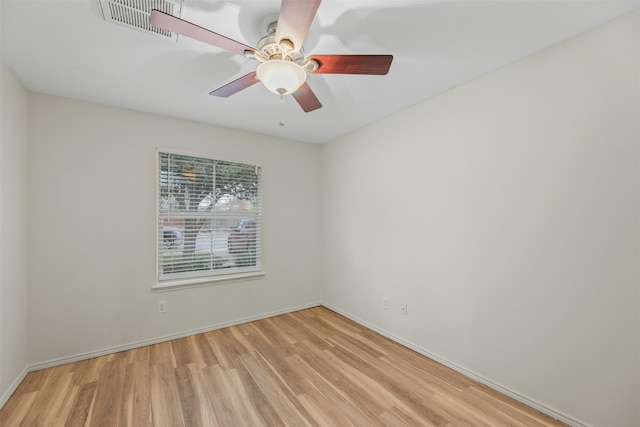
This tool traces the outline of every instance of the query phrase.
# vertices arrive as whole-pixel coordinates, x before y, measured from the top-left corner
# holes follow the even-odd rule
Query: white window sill
[[[240,281],[253,280],[261,278],[267,274],[263,271],[255,272],[232,274],[227,275],[203,277],[173,280],[164,281],[153,285],[152,289],[157,292],[164,292],[198,287],[218,285],[219,284]]]

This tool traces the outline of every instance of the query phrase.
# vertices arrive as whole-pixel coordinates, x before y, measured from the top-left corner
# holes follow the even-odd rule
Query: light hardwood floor
[[[559,426],[564,425],[508,397],[494,391],[446,367],[395,343],[325,308],[318,307],[171,341],[29,373],[0,412],[0,426],[11,426],[346,426]]]

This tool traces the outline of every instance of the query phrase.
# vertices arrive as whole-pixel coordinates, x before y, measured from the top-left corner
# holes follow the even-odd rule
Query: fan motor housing
[[[265,60],[276,59],[289,59],[300,66],[304,61],[304,51],[302,46],[298,52],[293,52],[293,44],[287,40],[284,40],[279,43],[276,42],[275,33],[276,35],[277,22],[271,22],[267,28],[267,35],[261,38],[257,44],[256,50]]]

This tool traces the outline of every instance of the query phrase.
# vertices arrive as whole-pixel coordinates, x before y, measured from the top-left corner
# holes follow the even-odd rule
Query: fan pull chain
[[[280,119],[279,124],[281,127],[285,125],[285,122],[283,121],[284,109],[283,101],[284,95],[284,91],[282,88],[280,91],[280,115],[281,121]]]

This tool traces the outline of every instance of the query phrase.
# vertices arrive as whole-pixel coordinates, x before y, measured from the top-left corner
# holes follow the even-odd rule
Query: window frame
[[[156,204],[155,208],[156,216],[155,228],[156,252],[156,266],[155,283],[151,286],[154,291],[164,291],[212,285],[237,281],[243,281],[261,278],[266,274],[263,269],[263,252],[262,214],[263,192],[262,186],[263,174],[263,167],[257,163],[216,158],[210,155],[176,150],[172,149],[156,148],[156,173],[154,181],[156,192]],[[258,184],[256,210],[255,214],[249,216],[256,219],[256,246],[255,265],[228,269],[222,268],[204,270],[200,273],[175,274],[173,277],[162,274],[161,260],[164,256],[162,249],[164,245],[163,219],[172,217],[161,213],[162,185],[161,186],[162,160],[162,154],[192,157],[199,160],[206,161],[231,163],[258,168]],[[226,216],[222,214],[217,215],[213,211],[208,215],[196,214],[192,216],[215,219]],[[230,216],[240,219],[240,215],[225,215]],[[200,231],[199,229],[196,233],[196,239]]]

